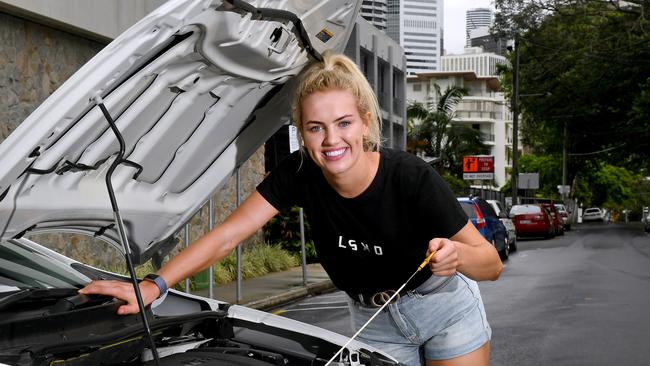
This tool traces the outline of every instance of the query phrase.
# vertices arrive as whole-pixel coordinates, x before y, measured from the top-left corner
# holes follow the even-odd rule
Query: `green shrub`
[[[266,243],[260,243],[254,245],[249,248],[242,250],[242,278],[244,279],[262,276],[269,273],[283,271],[299,265],[300,263],[299,255],[293,254],[277,245],[273,245]],[[233,252],[213,266],[213,272],[215,284],[224,284],[236,280],[237,272],[237,267],[236,252]],[[137,277],[141,278],[150,273],[155,272],[150,260],[142,265],[135,267]],[[129,275],[123,262],[108,266],[104,266],[104,270],[124,275]],[[181,281],[172,288],[182,291],[185,291],[185,281]],[[194,279],[190,277],[190,291],[198,290]]]
[[[445,174],[441,176],[445,180],[449,187],[456,196],[464,196],[468,195],[469,185],[467,181],[458,178],[449,174]]]
[[[271,243],[276,244],[293,254],[301,256],[301,241],[300,234],[299,207],[295,206],[290,209],[279,213],[265,225],[264,230],[265,239]],[[306,258],[308,263],[318,262],[317,255],[313,241],[310,239],[311,235],[311,227],[305,214],[304,224],[305,236],[305,244]]]
[[[271,245],[267,243],[257,244],[248,249],[242,250],[241,260],[242,274],[243,279],[258,277],[273,272],[283,271],[293,267],[298,266],[300,262],[297,256],[285,250],[278,245]],[[236,253],[233,252],[215,265],[214,266],[214,279],[216,284],[222,284],[236,280],[237,266]]]

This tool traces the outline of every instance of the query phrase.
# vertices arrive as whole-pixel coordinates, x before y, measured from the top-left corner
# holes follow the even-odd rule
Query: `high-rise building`
[[[386,30],[387,26],[387,22],[388,6],[387,4],[388,0],[363,0],[360,15],[378,29],[384,31]]]
[[[466,45],[471,46],[472,31],[483,27],[487,28],[491,25],[493,18],[493,11],[489,8],[475,8],[466,11]]]
[[[387,28],[386,33],[404,48],[407,61],[407,75],[414,75],[418,73],[438,70],[442,49],[444,0],[388,0]]]

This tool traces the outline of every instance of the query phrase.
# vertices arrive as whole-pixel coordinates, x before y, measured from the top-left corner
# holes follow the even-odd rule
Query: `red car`
[[[537,204],[527,204],[523,205],[516,205],[511,208],[509,216],[512,220],[515,226],[517,235],[518,237],[525,236],[542,236],[545,238],[550,238],[555,236],[555,228],[552,222],[552,219],[547,209]]]
[[[548,209],[549,213],[550,211],[551,220],[553,224],[556,235],[564,235],[564,226],[562,218],[560,214],[557,210],[553,201],[547,203],[545,202],[539,203],[542,207]]]

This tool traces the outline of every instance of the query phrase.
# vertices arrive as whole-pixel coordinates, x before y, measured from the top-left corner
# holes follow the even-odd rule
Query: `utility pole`
[[[517,185],[518,171],[517,167],[518,153],[518,141],[519,97],[518,93],[519,71],[519,42],[518,35],[515,33],[514,46],[515,55],[513,69],[513,80],[511,100],[511,109],[513,114],[512,135],[513,140],[512,143],[513,150],[512,159],[511,179],[512,195],[512,205],[518,204],[517,197],[518,189]]]
[[[566,197],[565,186],[566,188],[567,162],[567,123],[565,119],[564,123],[563,140],[563,149],[562,172],[562,191],[561,196],[563,204],[564,202]]]

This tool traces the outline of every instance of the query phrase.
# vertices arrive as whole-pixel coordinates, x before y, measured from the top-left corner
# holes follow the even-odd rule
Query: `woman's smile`
[[[342,158],[344,153],[347,151],[347,148],[343,147],[345,148],[341,148],[323,151],[324,156],[325,155],[326,159],[331,161],[338,160]]]

